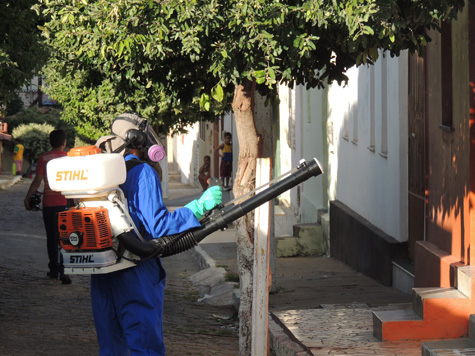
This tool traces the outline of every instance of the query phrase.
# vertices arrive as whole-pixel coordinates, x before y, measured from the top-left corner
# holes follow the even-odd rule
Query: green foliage
[[[31,107],[31,108],[23,110],[16,115],[6,117],[4,121],[8,124],[9,133],[10,131],[15,138],[16,128],[22,125],[26,125],[34,123],[37,124],[47,124],[51,126],[55,129],[63,129],[67,135],[67,147],[74,147],[75,144],[76,132],[75,128],[70,124],[62,120],[61,119],[61,111],[56,109],[48,109],[43,111],[37,107]]]
[[[19,96],[19,95],[15,93],[15,94],[12,95],[12,99],[10,100],[6,106],[5,115],[5,116],[9,116],[14,115],[21,111],[23,108],[23,102]]]
[[[12,133],[17,126],[24,125],[31,123],[41,123],[59,121],[60,113],[56,110],[53,109],[44,114],[38,107],[30,107],[32,108],[25,109],[16,114],[17,115],[7,116],[4,121],[9,124],[8,125],[9,132]]]
[[[331,0],[282,1],[259,0],[178,0],[157,1],[143,0],[39,0],[41,6],[35,8],[48,19],[42,28],[47,43],[52,49],[52,59],[45,71],[49,87],[46,92],[64,106],[63,118],[77,126],[81,134],[91,137],[97,137],[107,132],[111,121],[117,114],[127,110],[137,111],[162,127],[180,130],[187,124],[200,119],[211,119],[221,112],[229,110],[235,85],[247,80],[255,80],[261,93],[272,96],[278,83],[305,84],[309,87],[321,87],[334,81],[347,81],[346,70],[352,66],[375,62],[380,49],[396,56],[404,49],[421,52],[428,40],[425,28],[437,28],[441,20],[452,19],[464,4],[464,0]]]
[[[13,137],[20,139],[22,144],[25,148],[24,153],[24,158],[31,162],[32,161],[37,161],[40,155],[52,149],[49,142],[49,133],[55,129],[52,125],[46,124],[31,123],[29,124],[22,124],[13,130]]]
[[[1,0],[0,6],[0,107],[4,107],[10,101],[15,98],[15,92],[19,90],[23,85],[29,82],[37,70],[41,69],[47,58],[47,48],[41,43],[40,32],[37,26],[40,20],[39,14],[35,13],[31,8],[38,0]]]
[[[74,142],[74,146],[71,147],[78,147],[94,145],[96,141],[92,140],[78,136],[77,135]]]

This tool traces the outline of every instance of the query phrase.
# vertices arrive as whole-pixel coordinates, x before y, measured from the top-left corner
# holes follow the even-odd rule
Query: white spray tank
[[[127,173],[124,159],[122,155],[113,153],[101,153],[100,149],[95,146],[87,146],[70,149],[67,156],[49,161],[47,165],[47,174],[49,186],[52,190],[60,192],[68,199],[74,199],[76,203],[74,207],[58,214],[58,220],[59,240],[66,274],[96,274],[107,273],[135,266],[139,260],[137,256],[119,246],[117,235],[132,233],[133,229],[140,236],[128,212],[127,202],[119,185],[125,182]]]

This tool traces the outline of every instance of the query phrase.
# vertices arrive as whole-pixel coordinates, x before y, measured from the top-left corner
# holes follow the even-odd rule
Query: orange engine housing
[[[113,243],[108,213],[107,209],[102,207],[86,207],[82,208],[72,208],[58,214],[58,225],[60,244],[64,250],[100,250],[112,247]]]

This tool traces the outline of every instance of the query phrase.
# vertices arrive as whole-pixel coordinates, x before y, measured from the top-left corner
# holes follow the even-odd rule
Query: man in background
[[[54,279],[60,279],[63,284],[71,284],[71,280],[68,276],[64,274],[64,268],[59,251],[58,238],[57,232],[58,226],[58,213],[67,209],[67,199],[59,192],[51,191],[47,178],[46,171],[46,166],[49,161],[56,158],[63,157],[67,155],[65,151],[66,143],[66,133],[62,130],[55,130],[50,133],[50,142],[52,150],[40,156],[36,169],[36,174],[31,184],[24,201],[25,208],[32,211],[29,201],[31,197],[38,189],[44,178],[43,207],[43,217],[47,238],[47,248],[49,260],[47,276]]]

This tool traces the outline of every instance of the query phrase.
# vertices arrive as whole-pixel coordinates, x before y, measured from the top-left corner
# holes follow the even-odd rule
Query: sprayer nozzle
[[[320,173],[318,174],[324,174],[324,171],[319,161],[315,158],[314,159],[318,166],[320,170]]]

